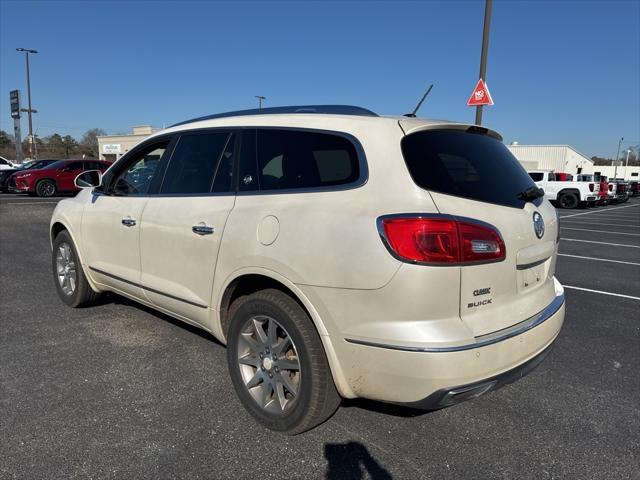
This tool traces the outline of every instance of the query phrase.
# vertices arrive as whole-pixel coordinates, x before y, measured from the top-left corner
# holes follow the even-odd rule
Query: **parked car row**
[[[17,167],[0,170],[0,192],[25,193],[42,197],[49,197],[57,193],[77,192],[78,190],[74,183],[75,178],[85,170],[99,170],[103,172],[112,164],[105,161],[89,159],[79,159],[63,160],[45,159],[43,160],[36,160]]]
[[[602,205],[625,202],[632,196],[640,194],[637,181],[629,182],[622,179],[609,179],[605,176],[590,174],[580,174],[574,175],[562,172],[555,172],[551,170],[536,170],[527,172],[539,188],[543,188],[545,198],[561,208],[572,208]]]

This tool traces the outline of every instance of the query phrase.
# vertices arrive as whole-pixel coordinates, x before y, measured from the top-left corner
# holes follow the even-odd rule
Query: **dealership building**
[[[640,173],[640,167],[620,165],[616,166],[608,166],[594,165],[593,161],[570,145],[521,145],[515,142],[506,146],[520,162],[526,170],[550,170],[574,174],[582,173],[604,175],[610,178],[623,178],[627,180],[638,180]]]
[[[117,160],[123,155],[137,144],[152,134],[160,130],[149,125],[134,126],[130,135],[117,135],[97,136],[100,160],[113,162]]]

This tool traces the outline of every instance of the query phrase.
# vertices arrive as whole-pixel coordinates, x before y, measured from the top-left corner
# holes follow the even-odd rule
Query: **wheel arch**
[[[83,269],[85,264],[82,249],[73,231],[64,221],[59,218],[53,220],[50,226],[50,246],[53,251],[53,244],[54,240],[62,231],[66,231],[71,238],[76,250],[80,264]],[[84,270],[85,276],[91,287],[95,292],[102,291],[96,285],[90,275],[86,275],[86,270]]]
[[[347,381],[328,332],[317,310],[306,296],[293,282],[271,270],[261,269],[244,269],[228,277],[220,291],[219,299],[216,304],[218,309],[217,323],[214,329],[218,332],[220,340],[226,344],[227,333],[230,322],[228,315],[228,310],[233,301],[241,296],[246,295],[265,288],[275,288],[291,296],[307,313],[318,333],[325,351],[335,386],[342,397],[347,398],[356,398]]]

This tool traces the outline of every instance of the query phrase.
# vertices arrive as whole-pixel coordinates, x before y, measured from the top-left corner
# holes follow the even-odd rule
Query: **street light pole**
[[[616,156],[614,160],[615,164],[614,173],[614,178],[617,178],[617,163],[619,156],[621,145],[624,139],[622,136],[619,141],[617,152]]]
[[[39,53],[35,50],[31,49],[20,48],[15,49],[19,52],[24,52],[26,61],[27,85],[28,105],[27,114],[28,112],[29,132],[29,152],[30,158],[34,158],[33,153],[34,151],[33,146],[34,140],[33,136],[33,132],[32,113],[36,112],[32,108],[30,85],[30,72],[29,57],[29,53],[35,54]]]
[[[624,180],[626,180],[627,167],[628,167],[629,156],[631,151],[631,149],[627,149],[627,152],[624,172],[623,179]]]
[[[486,67],[488,48],[491,16],[492,0],[486,0],[485,9],[484,22],[482,46],[480,72],[479,78],[482,79],[486,84]],[[476,106],[476,116],[475,125],[481,125],[482,119],[483,105]]]
[[[254,97],[257,98],[259,102],[259,110],[263,109],[262,108],[263,100],[266,100],[266,97],[264,96],[258,96],[258,95]]]

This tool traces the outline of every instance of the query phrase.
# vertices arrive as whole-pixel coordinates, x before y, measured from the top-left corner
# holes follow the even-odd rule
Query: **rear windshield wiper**
[[[516,195],[518,199],[525,201],[531,201],[544,196],[544,189],[534,186],[532,186],[525,190],[520,192]]]

